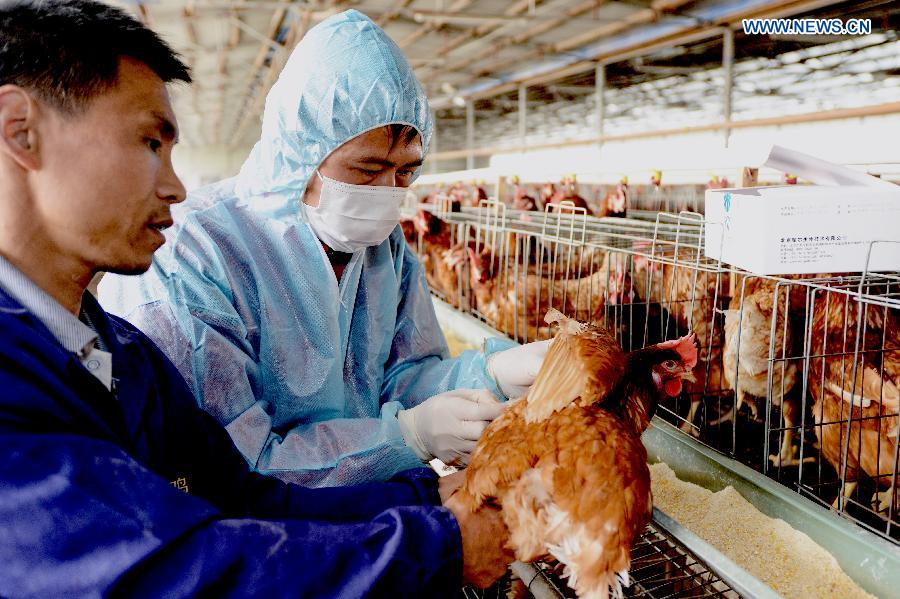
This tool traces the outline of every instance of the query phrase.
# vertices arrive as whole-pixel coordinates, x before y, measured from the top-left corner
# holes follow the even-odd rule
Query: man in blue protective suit
[[[451,360],[432,305],[421,265],[406,243],[398,225],[401,200],[418,173],[432,134],[432,117],[423,91],[398,47],[368,18],[352,9],[321,22],[301,40],[267,98],[261,137],[237,176],[194,192],[173,213],[175,224],[166,234],[169,243],[155,256],[151,269],[140,278],[108,276],[100,284],[100,301],[108,311],[123,316],[153,338],[189,381],[201,406],[223,423],[249,464],[258,471],[308,485],[329,486],[384,479],[436,456],[446,462],[465,464],[479,436],[501,408],[493,396],[520,396],[532,383],[546,351],[546,342],[515,347],[498,339]]]
[[[484,586],[501,573],[509,556],[503,547],[507,532],[496,509],[469,514],[452,495],[442,508],[435,474],[423,469],[403,472],[388,482],[333,489],[308,489],[252,473],[222,426],[200,408],[176,368],[148,338],[124,320],[107,315],[85,289],[96,272],[143,273],[165,239],[160,231],[171,225],[170,211],[186,194],[170,163],[178,131],[165,82],[190,80],[187,69],[157,36],[120,10],[88,0],[5,0],[0,3],[0,454],[0,597],[118,596],[139,597],[231,596],[454,597],[464,579]]]

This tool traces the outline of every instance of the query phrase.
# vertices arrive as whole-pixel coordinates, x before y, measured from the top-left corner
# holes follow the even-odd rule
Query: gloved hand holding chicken
[[[501,392],[509,399],[516,399],[525,395],[530,387],[534,382],[546,356],[551,340],[544,340],[525,344],[492,354],[487,360],[486,367],[488,374],[493,378]]]
[[[405,442],[425,462],[435,457],[450,465],[466,465],[478,439],[491,421],[501,413],[503,405],[487,390],[458,389],[434,396],[414,408],[399,411],[398,418]],[[500,392],[510,398],[518,398],[525,394],[533,383],[546,355],[550,340],[530,343],[494,353],[488,358],[486,366],[489,375],[494,379]]]
[[[501,413],[503,405],[489,391],[481,389],[458,389],[433,396],[415,407],[398,412],[398,419],[405,442],[421,460],[428,461],[435,457],[450,465],[465,465],[478,440],[491,421]]]
[[[640,439],[662,397],[679,395],[697,360],[696,338],[693,334],[626,354],[610,333],[600,327],[578,323],[551,309],[546,318],[548,323],[559,322],[559,332],[552,342],[536,380],[523,399],[508,403],[503,413],[487,428],[471,457],[462,488],[453,495],[474,513],[491,504],[500,506],[516,558],[528,562],[552,555],[564,564],[570,585],[581,598],[620,596],[622,584],[627,585],[631,546],[651,518],[652,502],[647,455]]]

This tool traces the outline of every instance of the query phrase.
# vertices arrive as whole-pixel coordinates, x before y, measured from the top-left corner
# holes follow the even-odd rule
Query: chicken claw
[[[895,492],[895,488],[893,485],[885,491],[877,492],[873,495],[871,503],[873,508],[877,513],[885,515],[891,514],[895,516],[900,506],[897,501],[900,497],[894,497]]]
[[[852,495],[856,488],[858,483],[855,481],[852,481],[845,483],[843,491],[835,500],[832,504],[832,508],[836,510],[841,510],[841,501],[842,497],[845,501],[843,503],[843,509],[846,509],[846,501]]]
[[[768,457],[774,467],[791,467],[798,466],[803,463],[816,463],[818,459],[814,456],[807,456],[800,460],[797,449],[796,451],[790,442],[786,442],[782,444],[782,450],[777,454],[770,454]],[[790,439],[786,435],[785,439]]]
[[[700,436],[699,430],[697,426],[693,424],[690,420],[684,420],[679,427],[681,431],[695,438],[699,438]]]

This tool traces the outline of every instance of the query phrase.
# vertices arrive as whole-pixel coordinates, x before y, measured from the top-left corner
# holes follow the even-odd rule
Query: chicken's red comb
[[[692,369],[696,366],[698,359],[698,350],[696,334],[692,332],[678,339],[666,341],[658,344],[657,347],[661,349],[674,349],[680,356],[685,365],[688,369]]]

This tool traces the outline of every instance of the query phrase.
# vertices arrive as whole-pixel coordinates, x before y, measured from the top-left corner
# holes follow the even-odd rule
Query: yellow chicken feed
[[[805,534],[794,529],[783,520],[770,518],[761,512],[730,486],[716,493],[691,483],[679,480],[669,466],[663,463],[650,465],[654,505],[709,543],[752,575],[788,599],[828,598],[843,599],[874,597],[860,588],[841,569],[834,557]]]

